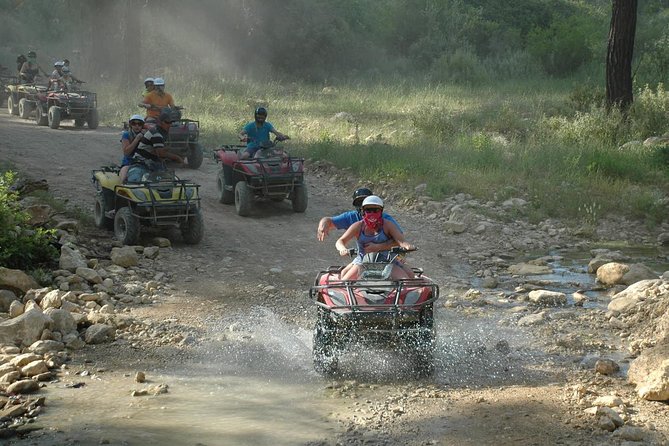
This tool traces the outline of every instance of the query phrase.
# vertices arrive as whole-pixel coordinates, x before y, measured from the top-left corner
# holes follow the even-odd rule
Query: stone
[[[40,307],[44,310],[51,308],[60,308],[62,304],[61,295],[66,294],[59,290],[53,290],[44,296],[40,302]]]
[[[95,284],[102,283],[103,279],[96,270],[86,267],[80,267],[75,270],[76,274],[84,279],[90,283]]]
[[[29,214],[29,219],[27,223],[32,226],[42,226],[49,222],[52,212],[52,208],[48,205],[42,204],[25,207],[25,211]]]
[[[111,259],[114,264],[125,268],[138,265],[139,261],[137,253],[133,246],[125,246],[123,247],[118,247],[112,248]]]
[[[6,344],[28,346],[39,340],[43,330],[50,327],[53,321],[39,309],[33,308],[16,317],[0,323],[0,344]]]
[[[96,344],[105,342],[109,340],[113,337],[114,331],[113,327],[105,324],[94,324],[87,329],[85,333],[84,339],[87,344]]]
[[[545,306],[561,306],[567,304],[567,297],[565,293],[546,290],[532,290],[528,296],[530,301],[538,305]]]
[[[144,248],[143,253],[143,254],[146,258],[153,259],[157,258],[158,255],[161,249],[157,246],[149,246]]]
[[[34,361],[42,359],[42,357],[33,353],[26,353],[18,355],[10,360],[10,364],[11,364],[17,367],[22,367],[27,364]]]
[[[28,377],[32,377],[40,374],[49,372],[48,368],[44,360],[36,360],[26,365],[21,368],[21,375]]]
[[[536,325],[542,323],[546,320],[546,316],[544,312],[535,314],[531,314],[523,317],[518,321],[518,326],[525,326]]]
[[[139,371],[141,372],[137,372],[135,376],[135,382],[140,383],[144,383],[146,379],[145,374],[146,373]]]
[[[72,248],[64,244],[61,248],[61,253],[59,261],[59,268],[62,269],[67,270],[71,272],[75,272],[77,268],[82,267],[87,267],[87,263],[85,258],[79,251]]]
[[[628,373],[628,381],[633,384],[636,384],[636,389],[639,396],[644,399],[654,401],[669,401],[669,341],[666,341],[653,347],[643,350],[641,354],[631,364]]]
[[[526,263],[522,263],[518,264],[515,264],[508,267],[508,271],[510,274],[523,276],[528,275],[540,275],[551,274],[552,270],[549,266],[545,265],[537,265]]]
[[[151,239],[151,244],[157,246],[161,248],[167,248],[171,247],[171,243],[169,239],[162,237],[153,237],[155,238]]]
[[[618,293],[614,295],[607,307],[609,311],[620,313],[626,313],[633,309],[640,302],[645,299],[646,294],[651,290],[662,284],[662,280],[656,279],[658,280],[645,280],[637,282]]]
[[[595,371],[600,374],[605,375],[612,375],[616,373],[620,370],[620,366],[614,361],[609,359],[598,359],[595,364]]]
[[[615,432],[613,436],[620,439],[633,442],[642,442],[645,438],[645,434],[644,429],[634,426],[623,426]]]
[[[597,277],[597,281],[601,283],[606,286],[610,286],[623,283],[623,277],[630,269],[628,265],[616,262],[611,262],[603,265],[598,268],[596,273]]]
[[[8,386],[6,391],[10,394],[18,394],[31,393],[39,390],[39,384],[37,381],[30,379],[21,380],[14,383]]]
[[[14,318],[19,316],[24,313],[25,307],[25,305],[19,301],[18,300],[14,300],[11,304],[9,308],[9,314],[10,318]]]
[[[0,267],[0,289],[7,289],[17,294],[24,295],[29,289],[36,289],[40,287],[34,278],[19,270]]]
[[[659,275],[645,265],[639,263],[629,264],[629,269],[623,276],[621,280],[623,284],[628,285],[628,286],[640,281],[657,279]]]
[[[21,378],[21,373],[19,370],[15,370],[0,375],[0,384],[7,385],[11,384],[17,381]]]
[[[596,398],[593,403],[596,406],[612,407],[616,407],[621,405],[624,403],[620,397],[613,395],[608,395],[606,396],[601,396]]]
[[[5,289],[0,289],[0,313],[4,312],[8,312],[13,301],[17,300],[17,295],[13,291]]]
[[[45,311],[45,313],[53,322],[52,329],[59,332],[64,335],[73,331],[77,330],[77,324],[71,313],[63,309],[56,309],[52,308]]]
[[[40,340],[30,345],[28,348],[29,351],[39,355],[43,355],[50,352],[55,352],[59,351],[64,350],[64,343],[53,340]]]

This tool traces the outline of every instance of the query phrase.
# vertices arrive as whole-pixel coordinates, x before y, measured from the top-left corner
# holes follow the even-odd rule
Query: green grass
[[[669,110],[669,96],[662,87],[640,89],[630,114],[608,113],[597,105],[602,95],[595,93],[588,95],[583,85],[567,80],[544,80],[473,87],[416,83],[403,81],[390,84],[352,83],[327,87],[290,83],[257,84],[247,81],[212,77],[188,82],[168,78],[168,90],[185,109],[184,116],[200,120],[204,146],[210,149],[225,143],[237,143],[236,135],[258,105],[268,106],[270,120],[278,129],[292,136],[291,149],[313,160],[327,160],[342,168],[349,168],[369,184],[390,181],[402,186],[410,196],[416,183],[428,183],[427,193],[437,200],[462,191],[482,200],[499,202],[512,197],[524,198],[531,203],[524,216],[535,220],[560,217],[575,223],[593,223],[606,214],[621,214],[655,223],[663,219],[669,156],[666,148],[647,148],[640,144],[623,150],[618,147],[628,141],[660,134]],[[118,126],[133,113],[138,113],[141,87],[135,92],[99,90],[99,105],[103,122]],[[345,118],[336,118],[343,111]]]

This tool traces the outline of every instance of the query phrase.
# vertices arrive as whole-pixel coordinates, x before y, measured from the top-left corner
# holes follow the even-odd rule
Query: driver
[[[48,90],[57,89],[56,85],[57,86],[63,75],[62,69],[65,63],[61,61],[56,61],[54,64],[54,69],[49,78]]]
[[[23,63],[20,70],[19,75],[22,82],[27,83],[32,83],[35,81],[35,77],[39,74],[39,70],[40,71],[44,72],[38,64],[37,61],[37,56],[35,51],[29,51],[27,57],[27,61]]]
[[[155,78],[153,81],[154,89],[146,94],[143,99],[143,102],[139,103],[139,106],[147,109],[147,117],[159,118],[161,111],[164,107],[175,108],[173,97],[168,93],[164,91],[165,87],[165,82],[163,78]]]
[[[290,138],[276,130],[270,122],[266,121],[267,115],[267,110],[263,107],[258,107],[254,113],[254,120],[246,124],[240,133],[240,140],[247,143],[246,150],[240,155],[240,159],[247,159],[251,158],[263,147],[263,143],[270,142],[270,133],[276,135],[277,140],[281,141]]]
[[[358,254],[350,264],[342,270],[340,276],[341,280],[356,280],[361,277],[363,270],[363,258],[368,251],[366,247],[370,244],[381,244],[393,240],[401,247],[405,249],[416,249],[413,245],[405,241],[403,234],[393,222],[383,218],[384,202],[379,196],[371,195],[362,201],[362,220],[351,225],[337,241],[335,245],[341,256],[349,256],[347,245],[351,240],[356,239]],[[397,280],[415,277],[410,267],[396,258],[393,262],[391,278]]]

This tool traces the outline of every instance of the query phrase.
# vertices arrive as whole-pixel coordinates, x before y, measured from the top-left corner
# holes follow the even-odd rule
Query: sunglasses
[[[144,124],[143,122],[139,121],[132,121],[131,120],[130,125],[134,126],[136,125],[140,125],[140,126]]]
[[[365,208],[364,210],[363,208],[363,213],[375,213],[382,212],[382,208]]]

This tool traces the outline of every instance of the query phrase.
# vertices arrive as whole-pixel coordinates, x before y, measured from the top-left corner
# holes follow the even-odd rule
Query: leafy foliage
[[[0,176],[0,265],[5,267],[19,269],[32,269],[40,265],[51,263],[59,255],[54,245],[55,241],[55,231],[40,228],[32,229],[27,226],[29,218],[28,214],[21,210],[17,201],[18,195],[9,188],[14,183],[14,173],[6,172]]]

